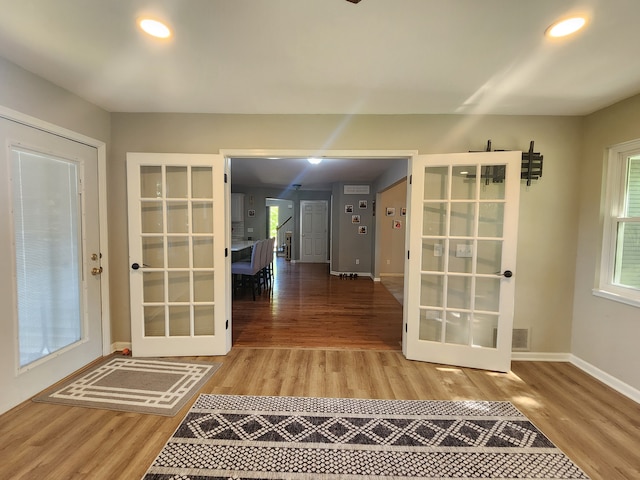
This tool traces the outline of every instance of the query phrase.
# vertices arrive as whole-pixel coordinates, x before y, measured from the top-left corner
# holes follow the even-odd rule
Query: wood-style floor
[[[223,362],[222,366],[200,393],[255,395],[280,395],[400,399],[477,400],[504,400],[512,402],[593,479],[617,480],[640,478],[640,406],[612,390],[568,363],[514,362],[511,373],[505,374],[408,361],[396,347],[401,334],[385,334],[386,329],[369,320],[383,318],[378,310],[387,310],[393,318],[391,301],[384,300],[385,292],[368,279],[349,280],[312,278],[327,271],[325,267],[287,264],[276,275],[281,276],[271,304],[266,297],[234,303],[237,339],[230,353],[223,357],[195,358],[200,361]],[[28,401],[0,417],[0,479],[139,479],[178,425],[190,404],[173,418],[37,403]],[[368,325],[381,332],[356,341],[356,332],[366,331]],[[313,331],[310,326],[296,329],[313,318],[316,328],[313,340],[301,338]],[[250,339],[250,331],[264,332],[264,343]],[[325,282],[331,294],[322,294],[317,282]],[[241,314],[242,305],[250,303],[253,314]],[[340,332],[340,324],[354,329],[352,335]],[[279,326],[280,314],[264,315],[269,310],[281,312],[284,324]],[[293,291],[301,292],[302,300],[293,299]],[[274,326],[253,325],[254,322],[271,322]],[[277,303],[289,295],[290,304]],[[368,309],[364,298],[373,301]],[[317,286],[310,290],[307,281]],[[355,318],[348,320],[350,310]]]

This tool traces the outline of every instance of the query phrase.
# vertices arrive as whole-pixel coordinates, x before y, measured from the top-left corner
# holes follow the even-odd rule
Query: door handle
[[[102,273],[103,269],[103,267],[94,267],[93,269],[92,267],[91,274],[94,276],[100,275]]]
[[[143,264],[141,265],[137,263],[133,263],[131,266],[131,267],[133,270],[137,270],[142,267],[149,267],[149,265]]]
[[[507,278],[509,278],[513,276],[513,272],[509,270],[505,270],[504,272],[495,272],[496,275],[503,276]]]

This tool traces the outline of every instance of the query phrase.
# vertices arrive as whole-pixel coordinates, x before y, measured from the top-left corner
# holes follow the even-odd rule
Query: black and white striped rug
[[[383,479],[588,479],[586,475],[509,402],[465,401],[426,401],[201,395],[144,476],[144,480],[281,479],[339,479],[344,480]]]

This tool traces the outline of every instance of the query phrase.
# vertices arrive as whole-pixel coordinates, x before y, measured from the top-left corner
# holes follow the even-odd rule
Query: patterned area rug
[[[165,359],[133,358],[124,356],[108,357],[108,359],[87,371],[83,372],[33,398],[37,402],[55,403],[59,404],[171,416],[175,415],[211,377],[221,365],[220,363],[200,363],[169,360]]]
[[[509,402],[453,401],[416,401],[201,395],[144,476],[142,480],[314,479],[588,479],[586,475]]]

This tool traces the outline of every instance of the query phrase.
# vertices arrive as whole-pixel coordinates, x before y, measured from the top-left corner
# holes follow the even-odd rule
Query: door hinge
[[[405,324],[405,333],[408,333],[408,324]]]
[[[225,325],[225,330],[228,330],[229,328],[229,321],[227,318]]]
[[[409,183],[411,186],[412,182],[412,173],[409,178]]]
[[[229,257],[228,256],[228,248],[225,248],[225,258]]]
[[[224,183],[227,184],[228,182],[228,177],[227,173],[224,173]]]
[[[408,249],[407,254],[407,258],[409,261],[410,257],[410,252]]]

